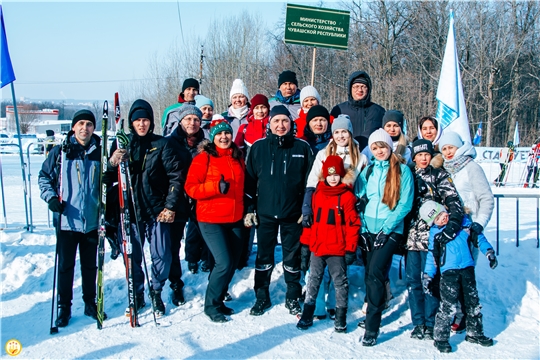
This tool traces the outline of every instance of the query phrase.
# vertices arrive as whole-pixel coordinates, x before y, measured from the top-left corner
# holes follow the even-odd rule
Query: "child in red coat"
[[[300,239],[301,243],[308,246],[311,252],[310,263],[310,271],[303,312],[297,327],[304,330],[312,326],[316,299],[326,266],[334,283],[336,296],[335,332],[346,332],[346,318],[348,303],[348,282],[346,269],[355,259],[360,227],[360,220],[355,208],[356,198],[347,182],[347,177],[352,176],[345,171],[343,160],[338,156],[328,156],[323,163],[322,174],[324,178],[319,182],[313,197],[312,205],[314,217],[314,224],[309,228],[305,228]]]

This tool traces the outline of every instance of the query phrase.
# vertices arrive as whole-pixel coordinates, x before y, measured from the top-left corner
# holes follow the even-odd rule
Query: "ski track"
[[[394,257],[391,280],[394,297],[389,308],[384,314],[378,344],[372,348],[365,348],[358,342],[364,332],[356,325],[364,316],[361,311],[364,294],[363,266],[352,266],[349,271],[350,297],[347,334],[338,334],[333,331],[333,322],[328,319],[314,322],[314,326],[304,332],[295,328],[297,318],[289,314],[284,305],[286,287],[280,262],[274,269],[270,290],[273,306],[261,317],[249,316],[249,310],[255,301],[253,283],[255,254],[251,255],[248,267],[236,272],[230,287],[233,300],[226,304],[236,311],[227,324],[214,324],[202,313],[208,273],[188,274],[182,246],[181,256],[184,273],[186,304],[177,308],[172,305],[168,285],[162,295],[167,308],[166,316],[157,319],[161,326],[155,327],[147,294],[147,305],[140,317],[141,328],[132,329],[124,312],[128,302],[124,267],[121,259],[111,260],[107,251],[104,268],[105,310],[109,317],[102,330],[97,330],[95,321],[84,315],[78,261],[75,274],[72,318],[68,327],[59,329],[59,334],[49,335],[55,245],[54,231],[47,227],[47,205],[40,200],[36,177],[43,158],[33,157],[32,181],[33,219],[37,227],[32,234],[20,229],[25,223],[19,167],[4,168],[5,193],[8,212],[8,228],[0,232],[1,326],[1,344],[12,338],[18,339],[24,348],[18,358],[137,358],[223,359],[228,358],[394,358],[399,359],[422,358],[450,359],[459,358],[505,358],[540,359],[540,306],[539,251],[536,247],[536,200],[520,199],[520,247],[515,245],[515,199],[501,198],[500,241],[499,265],[494,271],[489,268],[487,259],[480,254],[476,273],[486,335],[494,338],[496,344],[488,349],[464,341],[465,334],[453,334],[449,340],[455,352],[441,355],[430,342],[410,339],[411,324],[405,280],[398,277],[399,257]],[[486,230],[486,235],[495,248],[495,213]],[[493,192],[521,192],[527,189],[505,189]],[[279,246],[276,250],[276,261],[282,261]],[[150,266],[150,253],[146,247],[147,260]],[[2,350],[2,358],[10,357]]]

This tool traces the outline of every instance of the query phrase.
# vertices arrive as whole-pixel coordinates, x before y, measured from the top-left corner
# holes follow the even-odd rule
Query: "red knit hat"
[[[262,105],[266,106],[270,111],[270,107],[268,99],[265,95],[261,94],[256,94],[250,101],[251,107],[250,105],[250,109],[253,113],[253,109],[258,105]]]
[[[322,170],[324,177],[328,177],[327,176],[336,174],[340,176],[340,177],[344,177],[346,173],[344,166],[344,164],[342,158],[336,155],[332,155],[327,157],[323,164]]]

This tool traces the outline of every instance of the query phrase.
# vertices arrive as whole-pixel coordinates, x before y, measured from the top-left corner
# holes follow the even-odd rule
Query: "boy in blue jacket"
[[[443,245],[435,242],[435,235],[443,231],[449,219],[448,213],[443,205],[431,200],[425,202],[420,209],[420,217],[430,226],[429,251],[424,271],[423,283],[424,291],[431,293],[432,281],[439,267],[441,273],[440,288],[441,299],[440,306],[435,319],[434,336],[434,346],[441,352],[451,352],[452,348],[449,343],[450,327],[461,290],[463,292],[467,317],[467,330],[466,341],[484,346],[493,346],[493,339],[484,336],[481,309],[476,284],[474,268],[474,262],[469,245],[469,227],[472,221],[465,215],[462,228],[455,239]],[[497,265],[497,261],[494,250],[483,234],[478,234],[477,246],[488,259],[493,270]]]

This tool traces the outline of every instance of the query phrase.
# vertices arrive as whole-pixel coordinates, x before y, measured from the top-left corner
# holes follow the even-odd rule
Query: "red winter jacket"
[[[314,221],[311,228],[304,228],[300,240],[302,244],[309,245],[310,250],[317,256],[344,256],[346,252],[354,252],[356,251],[361,223],[355,208],[356,198],[350,187],[342,183],[334,187],[327,186],[324,181],[320,181],[313,196],[312,205],[314,216]]]
[[[245,145],[251,147],[255,141],[266,137],[266,128],[269,120],[268,116],[261,120],[256,120],[253,115],[249,115],[247,118],[248,123],[240,125],[237,135],[234,141],[239,148],[243,149]]]
[[[243,201],[244,189],[244,179],[245,165],[243,160],[237,160],[232,157],[232,149],[221,149],[217,146],[218,157],[209,154],[203,150],[193,160],[189,169],[185,185],[185,191],[192,198],[197,200],[196,207],[196,217],[199,222],[218,223],[231,223],[236,222],[242,219],[244,207]],[[226,194],[220,193],[219,184],[222,174],[225,181],[230,183],[230,188]]]

